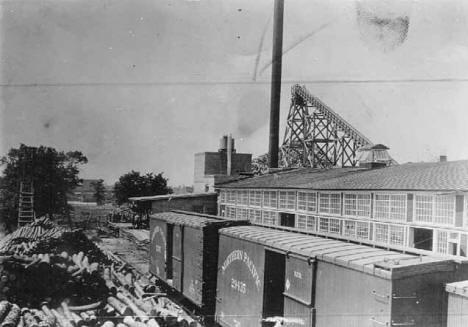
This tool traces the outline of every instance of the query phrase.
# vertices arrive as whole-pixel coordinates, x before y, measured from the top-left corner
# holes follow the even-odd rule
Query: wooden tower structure
[[[286,167],[309,166],[318,168],[341,167],[355,167],[357,163],[357,150],[362,147],[373,146],[372,142],[316,97],[310,94],[304,86],[294,85],[292,89],[292,98],[283,143],[281,148],[282,164]]]

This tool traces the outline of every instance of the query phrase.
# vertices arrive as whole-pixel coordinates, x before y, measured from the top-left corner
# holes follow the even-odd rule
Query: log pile
[[[44,217],[37,219],[32,223],[22,227],[4,237],[0,242],[0,254],[5,254],[14,253],[19,254],[33,247],[38,242],[41,240],[58,238],[67,230],[65,227],[57,226],[48,218]]]
[[[21,251],[17,250],[7,256],[0,257],[0,327],[129,327],[188,326],[201,326],[179,306],[172,301],[155,285],[144,276],[140,275],[130,266],[111,254],[105,255],[79,231],[69,232],[61,232],[60,236],[47,239],[23,239]]]

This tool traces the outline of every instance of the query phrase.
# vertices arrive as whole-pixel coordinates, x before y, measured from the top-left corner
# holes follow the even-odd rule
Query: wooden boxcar
[[[249,223],[245,221],[229,220],[213,216],[189,212],[177,211],[172,212],[160,213],[152,215],[150,221],[150,272],[180,292],[188,299],[200,308],[203,314],[211,316],[214,314],[218,249],[218,228],[226,227]]]
[[[220,240],[217,300],[215,319],[220,325],[228,327],[249,327],[260,326],[269,317],[282,317],[285,326],[307,326],[330,327],[354,326],[358,327],[401,326],[438,327],[446,325],[447,307],[447,297],[444,290],[444,284],[459,279],[453,260],[426,256],[416,256],[340,241],[255,226],[241,226],[220,229]]]
[[[468,280],[463,281],[446,284],[446,290],[448,293],[448,308],[447,327],[464,327],[468,326]]]

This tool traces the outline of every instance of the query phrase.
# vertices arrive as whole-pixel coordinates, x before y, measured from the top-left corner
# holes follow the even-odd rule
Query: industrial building
[[[215,184],[217,184],[238,177],[243,173],[247,173],[251,171],[252,154],[244,153],[237,153],[235,147],[235,140],[230,136],[225,135],[220,140],[219,150],[216,152],[204,152],[195,154],[194,187],[194,192],[213,192]]]
[[[411,252],[432,253],[467,257],[468,235],[468,208],[467,204],[468,180],[468,161],[446,162],[444,157],[441,162],[429,163],[411,163],[381,167],[371,164],[359,167],[322,169],[310,168],[301,168],[274,172],[261,176],[225,183],[217,187],[220,193],[218,201],[220,215],[230,218],[247,219],[258,224],[286,227],[296,231]]]

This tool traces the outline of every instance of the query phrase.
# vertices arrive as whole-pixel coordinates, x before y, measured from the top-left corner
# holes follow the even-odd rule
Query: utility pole
[[[275,0],[274,7],[273,38],[272,65],[271,86],[270,118],[269,145],[269,168],[278,168],[279,138],[280,99],[281,91],[282,59],[283,24],[284,0]]]

